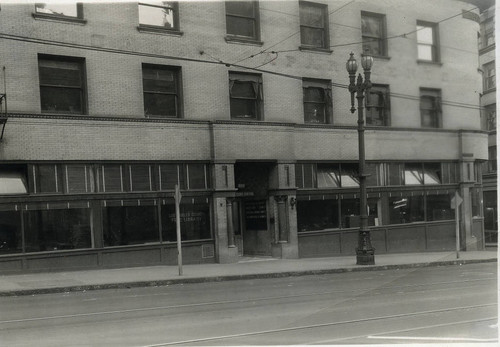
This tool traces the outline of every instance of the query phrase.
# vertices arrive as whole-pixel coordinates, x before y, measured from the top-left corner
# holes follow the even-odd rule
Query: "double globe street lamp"
[[[369,55],[361,55],[361,62],[364,72],[364,78],[359,74],[356,82],[356,74],[358,66],[353,54],[351,51],[350,57],[346,64],[346,68],[350,78],[349,91],[351,94],[351,114],[356,111],[354,103],[355,93],[358,103],[357,107],[358,113],[358,130],[359,168],[360,204],[360,227],[358,235],[358,246],[356,249],[356,255],[357,265],[375,265],[374,249],[371,244],[370,231],[368,225],[368,213],[366,183],[365,162],[364,124],[365,124],[363,112],[364,108],[363,102],[366,93],[367,103],[367,107],[369,107],[369,97],[370,89],[372,85],[370,80],[371,70],[373,63],[373,57]]]

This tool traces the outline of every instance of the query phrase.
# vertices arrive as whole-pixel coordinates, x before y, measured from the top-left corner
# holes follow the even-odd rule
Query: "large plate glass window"
[[[261,75],[249,74],[230,72],[229,75],[230,112],[232,119],[238,119],[261,120],[262,118],[263,101],[262,80]]]
[[[146,116],[151,116],[177,118],[182,118],[181,85],[181,72],[179,67],[143,64],[143,80],[144,102],[144,111]]]
[[[259,18],[258,1],[228,1],[225,3],[226,11],[226,27],[228,35],[256,41],[260,39],[259,34]]]
[[[331,81],[327,80],[323,80],[303,79],[303,92],[304,114],[304,122],[308,123],[325,124],[332,123],[332,98]]]
[[[139,19],[140,26],[141,25],[158,27],[169,30],[179,30],[178,15],[178,3],[173,1],[145,1],[143,0],[138,3]]]
[[[193,203],[181,203],[180,208],[181,237],[182,241],[186,241],[207,239],[211,239],[209,205],[205,202],[196,201]],[[175,206],[173,202],[167,201],[165,205],[162,206],[162,238],[163,242],[174,242],[177,240],[176,231]]]
[[[300,23],[301,45],[308,48],[314,48],[327,49],[329,48],[328,25],[328,14],[326,5],[303,1],[299,1]]]
[[[52,56],[38,54],[41,107],[42,112],[81,114],[86,112],[85,108],[86,100],[86,94],[84,78],[84,59],[69,57]]]
[[[386,39],[385,24],[385,15],[366,12],[363,11],[361,14],[361,23],[362,33],[363,49],[363,53],[367,53],[373,56],[387,56],[386,44],[385,37]]]

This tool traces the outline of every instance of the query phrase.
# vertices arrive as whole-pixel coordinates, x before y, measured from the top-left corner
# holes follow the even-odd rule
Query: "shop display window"
[[[4,254],[17,253],[22,252],[22,239],[21,220],[21,216],[19,211],[0,211],[0,255]]]
[[[329,199],[327,200],[299,200],[297,203],[297,218],[298,230],[299,232],[337,228],[339,227],[339,200]]]
[[[399,224],[416,222],[425,221],[424,204],[424,196],[406,196],[404,197],[393,197],[389,198],[389,224]]]
[[[451,209],[451,196],[447,194],[443,194],[439,195],[427,195],[426,199],[427,221],[431,221],[448,220],[455,218],[455,213],[453,209]]]
[[[182,241],[198,240],[211,238],[210,223],[209,203],[199,203],[191,204],[187,203],[180,205],[180,215],[181,237]],[[176,232],[175,205],[173,203],[162,206],[162,236],[163,242],[175,242],[177,239]]]

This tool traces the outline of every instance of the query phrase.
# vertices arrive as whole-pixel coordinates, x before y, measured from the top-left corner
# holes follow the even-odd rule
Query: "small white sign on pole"
[[[179,184],[175,184],[175,205],[176,227],[177,244],[178,256],[178,260],[179,274],[181,277],[183,273],[182,268],[182,257],[181,238],[180,217],[180,203],[182,196],[180,192]]]
[[[456,250],[457,260],[459,257],[460,244],[459,233],[459,207],[463,201],[457,190],[454,197],[451,200],[451,209],[455,209],[455,219],[456,239]]]

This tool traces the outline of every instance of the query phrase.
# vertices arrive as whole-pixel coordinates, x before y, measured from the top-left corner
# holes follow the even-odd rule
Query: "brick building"
[[[176,263],[174,196],[175,183],[182,189],[181,224],[184,262],[236,262],[241,254],[290,258],[354,254],[359,222],[358,158],[356,116],[351,114],[346,62],[352,50],[357,57],[365,50],[373,54],[372,87],[366,121],[369,220],[375,253],[451,250],[455,249],[455,221],[449,200],[457,190],[465,201],[460,207],[460,245],[464,251],[484,248],[481,173],[482,164],[488,157],[488,134],[482,130],[478,101],[482,83],[477,61],[478,10],[468,3],[451,0],[315,1],[289,1],[245,2],[131,2],[62,4],[2,3],[0,10],[0,63],[6,98],[2,104],[7,119],[0,148],[0,270],[6,272]]]

